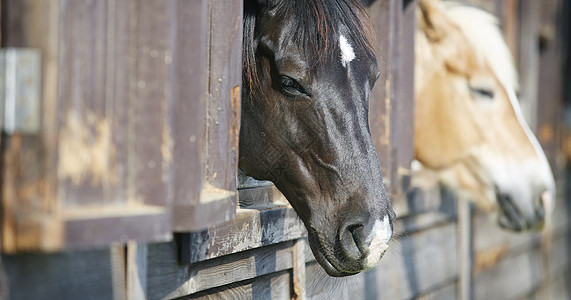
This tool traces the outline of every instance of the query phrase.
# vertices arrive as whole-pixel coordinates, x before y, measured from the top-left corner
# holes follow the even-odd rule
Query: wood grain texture
[[[147,299],[160,299],[180,297],[237,282],[251,279],[271,273],[292,269],[293,253],[293,242],[285,242],[216,258],[189,265],[179,263],[177,250],[175,243],[157,244],[151,244],[148,249],[147,290]]]
[[[53,250],[61,246],[61,225],[57,219],[57,200],[53,186],[58,182],[55,173],[55,152],[53,146],[56,140],[54,122],[57,118],[56,113],[42,116],[42,129],[46,129],[41,134],[24,136],[17,134],[10,136],[2,135],[2,146],[2,250],[14,253],[20,249],[36,249],[40,247]],[[58,83],[57,69],[58,47],[57,39],[59,28],[59,1],[3,1],[2,6],[2,47],[32,47],[40,49],[42,53],[42,77],[49,80],[44,80],[41,87],[42,91],[43,109],[48,113],[54,112],[57,100],[57,90],[53,87]]]
[[[290,276],[289,272],[280,272],[259,277],[242,285],[234,284],[228,286],[222,287],[187,297],[183,297],[182,299],[248,299],[266,299],[277,300],[282,299],[284,300],[293,298],[290,295]]]
[[[282,207],[268,210],[239,209],[234,220],[215,226],[201,232],[180,234],[181,238],[181,260],[185,263],[192,263],[250,249],[295,239],[306,236],[306,231],[303,224],[295,212],[291,207]]]
[[[434,289],[422,295],[415,299],[430,300],[454,300],[458,299],[458,285],[456,280],[452,281],[441,286],[435,286]]]
[[[172,88],[172,105],[170,125],[173,137],[173,162],[179,162],[172,165],[172,180],[171,185],[173,196],[173,228],[177,231],[191,230],[195,226],[196,214],[192,211],[200,202],[200,192],[205,182],[206,138],[205,134],[206,126],[206,114],[208,91],[208,57],[209,21],[208,0],[199,1],[175,1],[171,13],[175,27],[173,29],[173,49],[172,58],[173,68],[170,77]]]
[[[174,167],[174,189],[176,196],[173,210],[174,226],[176,231],[198,231],[234,218],[237,201],[236,184],[241,80],[242,1],[227,2],[216,0],[206,0],[197,2],[178,1],[174,12],[177,18],[175,63],[176,73],[183,76],[175,79],[176,98],[172,113],[174,117],[174,131],[175,155],[178,161],[188,161],[190,165],[182,164]],[[188,146],[198,153],[188,153]],[[189,21],[195,25],[189,26]]]
[[[539,52],[538,89],[538,99],[539,103],[537,107],[537,129],[536,134],[551,164],[552,168],[559,169],[563,167],[558,161],[558,156],[561,150],[561,132],[563,100],[564,96],[562,92],[566,83],[562,66],[565,60],[563,52],[565,48],[565,36],[561,36],[561,28],[557,29],[562,19],[561,0],[550,0],[542,2],[541,12],[539,20],[537,36]]]
[[[539,19],[542,5],[539,2],[531,0],[519,0],[519,36],[518,55],[516,59],[519,73],[519,81],[521,87],[519,97],[522,112],[531,129],[536,133],[538,128],[537,117],[538,106],[539,64],[539,48],[537,42],[537,33],[539,29]]]
[[[369,103],[369,124],[373,140],[381,165],[383,177],[383,181],[389,192],[393,192],[392,179],[393,169],[396,164],[393,160],[393,150],[391,146],[392,139],[392,135],[397,133],[393,127],[395,123],[392,112],[397,110],[394,103],[396,86],[393,82],[397,64],[391,60],[399,46],[393,42],[395,38],[395,17],[398,21],[399,16],[393,16],[397,0],[380,0],[372,3],[368,10],[371,17],[379,44],[376,53],[377,60],[381,73],[370,95]]]
[[[153,164],[161,166],[162,152],[153,143],[144,145],[158,135],[158,142],[162,140],[164,126],[157,126],[156,119],[162,124],[165,115],[148,106],[149,119],[136,111],[137,105],[145,105],[145,101],[130,101],[135,96],[134,83],[138,89],[143,70],[137,69],[137,63],[152,66],[137,49],[140,34],[154,35],[150,30],[136,31],[137,19],[146,17],[131,1],[62,1],[10,2],[21,17],[10,22],[10,27],[20,28],[19,37],[12,42],[37,47],[43,52],[43,71],[42,131],[36,136],[16,136],[3,140],[3,156],[11,161],[3,170],[4,185],[11,188],[3,189],[4,215],[3,222],[4,250],[11,252],[36,250],[51,251],[67,248],[100,246],[134,237],[146,240],[164,240],[170,237],[170,214],[164,205],[168,200],[161,170],[154,172],[137,168],[150,168]],[[150,203],[163,205],[163,212],[146,214],[147,228],[135,226],[143,216],[136,206]],[[168,39],[169,22],[160,24],[157,12],[153,28],[168,34],[157,34]],[[156,135],[148,131],[142,135],[136,123],[137,118],[145,118],[145,125],[155,130]],[[138,175],[147,177],[142,197],[137,193]],[[144,151],[159,153],[159,159],[139,156]],[[92,231],[113,225],[108,223],[116,223],[115,230]],[[150,91],[149,103],[160,103]],[[154,75],[161,77],[160,66],[156,66]],[[112,217],[106,214],[111,208],[116,210]],[[152,38],[153,42],[160,44],[165,40]],[[98,216],[100,226],[92,228]],[[73,217],[80,210],[81,218]],[[18,214],[28,217],[14,219]],[[130,154],[129,147],[138,149]],[[162,85],[156,77],[153,83]],[[160,92],[162,86],[152,89]],[[34,23],[42,26],[30,25],[32,18]],[[155,46],[151,41],[146,46]]]
[[[240,101],[233,101],[233,96],[239,99],[242,80],[242,13],[243,5],[242,1],[209,0],[210,4],[210,48],[209,56],[210,60],[208,109],[207,122],[207,165],[206,175],[209,183],[216,187],[232,191],[236,189],[236,178],[237,166]]]
[[[555,278],[541,286],[539,289],[527,297],[527,299],[535,299],[558,300],[567,300],[571,299],[571,288],[569,284],[570,279],[568,274],[563,274]]]
[[[414,79],[415,57],[415,42],[417,1],[401,1],[402,12],[396,12],[402,14],[401,19],[401,27],[400,31],[401,37],[400,47],[398,51],[400,54],[400,67],[399,96],[396,101],[397,109],[398,134],[395,134],[394,144],[396,159],[396,165],[395,176],[397,181],[396,186],[396,191],[403,195],[410,189],[411,163],[414,158]]]
[[[474,299],[490,299],[487,297],[498,297],[504,299],[516,299],[532,293],[541,285],[548,285],[550,281],[554,280],[566,273],[569,267],[569,259],[568,255],[570,248],[568,230],[563,235],[553,236],[554,240],[551,242],[551,246],[544,254],[538,245],[524,251],[503,257],[494,264],[492,268],[481,270],[474,276],[473,286],[474,292]],[[546,259],[542,255],[546,255]]]
[[[458,273],[456,227],[453,222],[442,226],[435,227],[401,239],[393,243],[379,265],[376,269],[376,275],[377,289],[381,298],[396,299],[403,299],[416,297],[435,286],[456,278]]]
[[[58,157],[57,174],[59,181],[58,194],[61,207],[71,207],[85,205],[106,205],[115,204],[123,198],[118,193],[125,188],[119,184],[125,181],[119,180],[116,165],[116,154],[118,150],[113,143],[113,116],[109,106],[114,99],[106,100],[108,57],[112,55],[107,52],[108,43],[114,42],[107,36],[109,23],[108,14],[108,2],[69,1],[63,0],[60,5],[61,18],[60,29],[60,46],[58,100]]]
[[[36,254],[2,255],[2,261],[8,275],[10,299],[16,300],[45,299],[113,299],[113,284],[114,276],[110,249],[51,254]]]
[[[239,204],[241,208],[263,209],[267,209],[278,206],[284,206],[289,205],[287,200],[273,184],[264,186],[252,188],[244,188],[239,190]]]
[[[146,291],[146,298],[150,300],[153,299],[165,299],[169,294],[171,299],[176,295],[181,296],[190,294],[183,288],[188,279],[189,265],[179,263],[179,257],[178,248],[175,242],[169,242],[167,243],[156,243],[148,244],[147,249],[147,256],[142,258],[146,263],[146,282],[147,286]]]
[[[134,242],[129,242],[126,246],[125,258],[126,276],[126,281],[125,294],[124,298],[128,300],[145,299],[147,290],[147,264],[148,248],[146,244]]]

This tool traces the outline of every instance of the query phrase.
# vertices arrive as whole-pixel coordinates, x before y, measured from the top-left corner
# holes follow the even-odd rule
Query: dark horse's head
[[[372,50],[367,14],[358,0],[246,0],[244,22],[243,84],[242,119],[240,138],[240,168],[253,178],[271,180],[291,203],[308,230],[310,246],[317,260],[331,276],[351,275],[375,266],[388,246],[392,233],[393,211],[382,182],[381,167],[373,145],[368,125],[368,98],[379,72]]]

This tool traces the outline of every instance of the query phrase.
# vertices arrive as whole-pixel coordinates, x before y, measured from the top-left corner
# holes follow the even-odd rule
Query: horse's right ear
[[[445,14],[441,1],[437,0],[421,0],[418,2],[417,21],[417,25],[420,30],[422,30],[430,41],[437,41],[441,39],[445,36],[447,26],[446,22],[447,18],[442,14]]]

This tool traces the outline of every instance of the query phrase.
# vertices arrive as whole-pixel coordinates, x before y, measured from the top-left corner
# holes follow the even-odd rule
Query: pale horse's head
[[[546,157],[538,141],[523,118],[516,94],[517,78],[510,52],[502,37],[495,18],[487,13],[475,8],[429,0],[421,0],[417,14],[415,96],[415,156],[424,168],[434,170],[442,182],[487,210],[497,212],[499,224],[503,227],[515,231],[540,229],[553,210],[555,193],[554,177]]]

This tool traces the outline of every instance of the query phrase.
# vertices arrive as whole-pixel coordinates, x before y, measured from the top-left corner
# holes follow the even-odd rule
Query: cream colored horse
[[[440,181],[472,200],[480,207],[498,212],[499,222],[502,227],[517,231],[541,228],[553,209],[554,191],[554,179],[544,152],[522,116],[515,92],[517,80],[510,53],[503,40],[494,17],[478,9],[434,0],[420,0],[417,15],[415,88],[415,156],[424,169],[429,169],[439,176]]]

